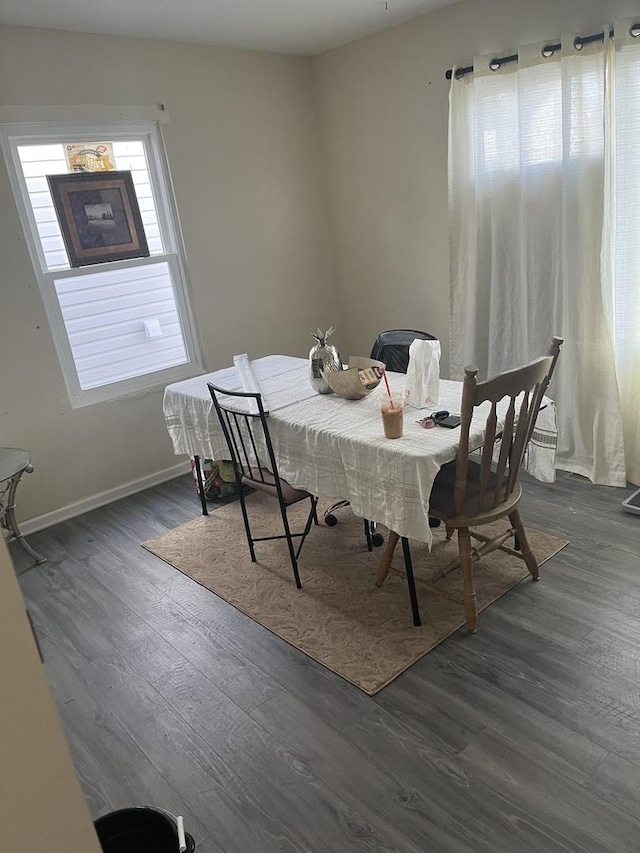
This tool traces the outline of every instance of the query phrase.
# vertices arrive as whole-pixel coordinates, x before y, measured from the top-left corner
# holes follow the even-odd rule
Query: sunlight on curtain
[[[474,59],[475,73],[452,83],[450,95],[449,164],[452,378],[460,378],[466,364],[476,364],[484,376],[515,367],[547,352],[553,333],[566,338],[550,392],[557,404],[559,429],[558,467],[607,485],[625,485],[625,472],[620,400],[616,379],[611,326],[613,307],[610,288],[603,288],[600,266],[604,197],[604,46],[595,42],[577,52],[571,36],[563,40],[562,51],[547,59],[542,56],[543,43],[520,48],[518,61],[495,71],[489,69],[490,55]]]
[[[633,483],[640,484],[640,109],[640,39],[629,34],[632,21],[623,21],[615,24],[615,47],[610,47],[608,68],[610,81],[609,92],[607,163],[608,175],[608,215],[605,220],[603,244],[604,272],[609,278],[614,295],[614,335],[616,360],[623,414],[627,476]]]

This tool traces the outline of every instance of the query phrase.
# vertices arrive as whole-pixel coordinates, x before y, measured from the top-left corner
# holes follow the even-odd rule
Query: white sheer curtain
[[[604,208],[604,163],[605,45],[596,42],[576,50],[573,35],[562,38],[562,50],[547,58],[543,56],[544,43],[521,47],[518,60],[492,72],[489,56],[474,58],[474,73],[452,82],[450,97],[449,168],[452,375],[459,379],[466,364],[476,364],[485,376],[511,368],[546,352],[554,333],[566,339],[550,392],[558,407],[558,466],[606,485],[625,485],[625,467],[621,409],[613,345],[614,294],[600,272]]]
[[[609,91],[607,122],[607,194],[605,224],[603,239],[603,270],[614,295],[614,334],[616,362],[623,414],[627,476],[632,482],[640,484],[640,46],[639,27],[631,21],[622,21],[615,24],[614,44],[610,46],[608,67]]]

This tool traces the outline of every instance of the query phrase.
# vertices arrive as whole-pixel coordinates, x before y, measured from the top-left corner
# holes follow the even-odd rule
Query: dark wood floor
[[[478,634],[457,633],[371,699],[140,547],[140,542],[196,516],[198,508],[187,476],[31,536],[32,545],[50,557],[46,565],[20,573],[21,586],[41,640],[46,668],[92,814],[134,804],[154,804],[185,815],[185,824],[198,841],[197,853],[340,853],[372,851],[407,853],[556,853],[640,851],[640,518],[623,513],[619,504],[628,492],[604,488],[565,474],[553,487],[527,481],[524,520],[569,539],[571,544],[546,567],[541,584],[522,583],[481,615]],[[12,551],[19,571],[30,563],[15,546]]]

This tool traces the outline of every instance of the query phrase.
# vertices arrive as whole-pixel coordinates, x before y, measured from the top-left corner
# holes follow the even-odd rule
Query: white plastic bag
[[[424,340],[416,339],[410,344],[405,395],[407,404],[419,409],[436,406],[438,402],[439,386],[439,367],[441,348],[439,340]]]

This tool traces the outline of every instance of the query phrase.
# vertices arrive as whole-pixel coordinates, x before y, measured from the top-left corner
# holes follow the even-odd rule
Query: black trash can
[[[103,853],[179,853],[180,848],[176,821],[169,813],[149,807],[134,807],[111,812],[96,820],[94,824]],[[196,843],[190,834],[185,833],[186,853],[193,853]]]

